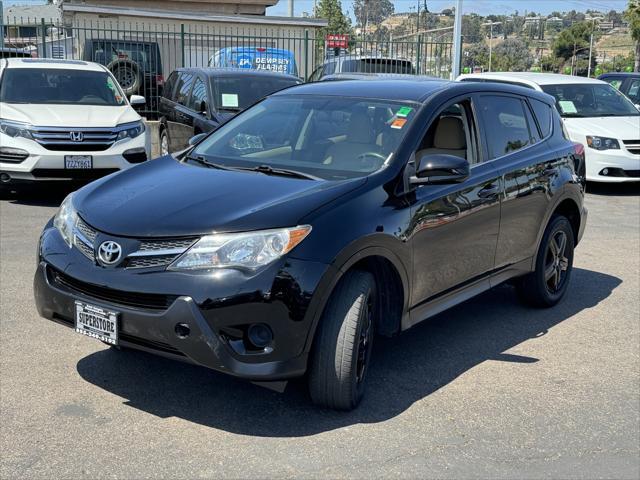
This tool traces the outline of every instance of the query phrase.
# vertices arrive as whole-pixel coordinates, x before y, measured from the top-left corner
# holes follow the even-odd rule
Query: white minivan
[[[609,84],[599,80],[581,77],[556,74],[504,72],[468,74],[458,76],[457,81],[487,81],[514,84],[545,92],[555,98],[557,108],[564,121],[567,132],[572,141],[581,143],[585,146],[586,180],[600,182],[640,182],[640,111],[631,101]]]
[[[44,180],[93,179],[147,160],[150,156],[150,139],[141,116],[132,108],[131,104],[144,104],[144,97],[132,96],[129,103],[114,77],[104,66],[90,62],[69,60],[20,58],[0,59],[0,188],[7,188],[14,184]]]

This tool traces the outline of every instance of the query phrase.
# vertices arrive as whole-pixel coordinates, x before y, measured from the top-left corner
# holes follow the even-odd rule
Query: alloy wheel
[[[369,294],[366,301],[363,314],[363,323],[358,341],[356,372],[356,382],[359,384],[363,382],[366,372],[370,357],[373,338],[373,315],[374,311],[373,304],[373,299],[371,294]]]
[[[569,260],[565,254],[567,243],[567,236],[565,232],[560,230],[556,232],[551,236],[548,247],[545,262],[544,276],[546,285],[549,292],[553,294],[558,293],[562,288],[566,278],[566,274],[569,264]]]

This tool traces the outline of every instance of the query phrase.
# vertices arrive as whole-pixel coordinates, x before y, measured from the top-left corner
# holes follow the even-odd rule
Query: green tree
[[[394,13],[394,4],[389,0],[355,0],[353,5],[355,18],[358,24],[366,29],[370,25],[374,25],[379,26],[383,20],[384,20]]]
[[[482,18],[476,14],[472,14],[468,15],[463,15],[462,22],[462,31],[463,41],[466,43],[474,43],[479,42],[483,40],[482,29]]]
[[[635,42],[635,51],[634,72],[640,72],[640,0],[630,0],[624,15],[629,24],[632,37]]]
[[[472,69],[477,66],[486,67],[488,66],[489,50],[488,45],[484,42],[475,43],[473,44],[463,52],[462,63],[463,61],[463,67],[468,67]]]
[[[574,56],[578,52],[589,48],[590,35],[593,31],[593,26],[591,22],[580,22],[574,24],[569,28],[564,30],[557,36],[552,45],[553,53],[558,57],[560,57],[566,60]]]
[[[518,38],[508,38],[498,45],[493,49],[492,70],[508,72],[513,71],[528,71],[533,64],[534,59],[526,43],[522,40]]]
[[[328,23],[327,27],[321,29],[322,37],[323,39],[326,34],[349,34],[351,31],[351,22],[348,16],[344,15],[340,0],[320,0],[317,5],[314,12],[314,17],[326,19]]]

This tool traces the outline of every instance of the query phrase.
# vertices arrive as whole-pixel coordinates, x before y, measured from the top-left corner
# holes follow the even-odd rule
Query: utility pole
[[[490,28],[489,50],[489,62],[488,71],[491,72],[492,70],[492,46],[493,30],[493,26],[502,24],[502,22],[495,22],[491,21],[491,22],[484,23],[483,26],[489,26]]]
[[[589,58],[588,63],[588,73],[587,77],[590,78],[591,76],[591,69],[592,57],[593,37],[593,31],[590,36]]]
[[[0,0],[0,48],[4,48],[4,19],[3,4],[2,0]]]
[[[288,0],[288,16],[290,17],[294,17],[294,0]]]
[[[417,11],[416,28],[417,33],[420,29],[420,0],[417,0]]]
[[[454,24],[453,51],[452,80],[456,78],[460,73],[460,69],[462,46],[462,34],[461,30],[462,26],[462,8],[463,0],[456,0],[456,6]]]

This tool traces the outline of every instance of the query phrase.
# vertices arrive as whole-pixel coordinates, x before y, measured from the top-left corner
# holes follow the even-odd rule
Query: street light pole
[[[495,22],[491,21],[491,22],[484,23],[483,26],[489,26],[490,28],[489,50],[489,62],[488,71],[491,72],[492,70],[492,46],[493,30],[493,26],[502,24],[502,22]]]
[[[593,37],[593,31],[590,36],[589,58],[588,63],[588,73],[587,77],[590,78],[591,76],[591,69],[592,57]]]
[[[293,17],[294,15],[294,0],[288,0],[288,15],[289,17]]]
[[[462,46],[462,34],[461,30],[462,24],[462,8],[463,0],[456,0],[456,7],[454,25],[453,48],[453,57],[452,74],[454,80],[460,73],[460,69]]]

